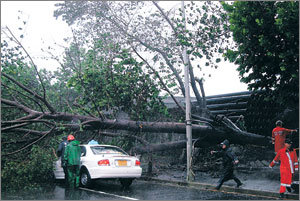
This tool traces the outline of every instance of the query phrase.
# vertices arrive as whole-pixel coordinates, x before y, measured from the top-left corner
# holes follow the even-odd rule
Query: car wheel
[[[133,179],[129,178],[125,178],[123,179],[119,179],[122,186],[127,188],[128,187],[132,184]]]
[[[80,185],[83,187],[90,187],[92,183],[92,180],[88,171],[85,167],[84,169],[81,170],[80,175]]]

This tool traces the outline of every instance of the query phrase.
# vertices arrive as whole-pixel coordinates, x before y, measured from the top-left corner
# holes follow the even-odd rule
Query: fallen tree
[[[78,131],[81,129],[87,130],[125,130],[135,132],[169,133],[185,134],[186,128],[185,123],[171,122],[149,122],[115,119],[115,120],[99,118],[92,116],[81,115],[63,112],[56,112],[47,100],[19,82],[15,79],[3,72],[2,75],[21,88],[33,96],[36,100],[42,102],[51,112],[39,111],[35,110],[29,107],[17,100],[13,101],[1,98],[2,105],[7,105],[19,109],[22,113],[27,114],[22,117],[14,120],[1,122],[1,133],[8,133],[12,132],[23,133],[38,133],[40,137],[35,142],[37,142],[50,132],[62,133],[59,132],[61,127],[73,132]],[[201,121],[195,121],[196,123],[192,125],[192,129],[193,139],[201,138],[203,142],[217,143],[224,139],[229,139],[231,143],[240,144],[244,144],[265,145],[269,143],[270,138],[240,130],[237,126],[224,116],[218,115],[216,116],[212,114],[208,113],[209,118],[192,115],[194,120],[198,119]],[[146,147],[138,147],[133,149],[140,153],[161,151],[176,148],[184,148],[186,145],[186,141],[180,141],[178,142],[171,142],[163,144],[157,144],[151,145],[148,143]],[[21,128],[35,124],[43,124],[51,128],[51,131],[38,131]],[[183,114],[185,109],[182,106],[178,105]],[[201,142],[196,145],[201,147]],[[78,122],[71,124],[67,122]],[[29,145],[33,145],[32,141]],[[29,147],[27,144],[25,147]]]
[[[76,131],[83,127],[86,130],[124,130],[136,132],[146,132],[165,133],[167,132],[172,133],[185,134],[186,130],[185,123],[171,122],[148,122],[125,120],[114,120],[97,118],[88,116],[56,112],[57,113],[35,111],[17,102],[1,99],[1,103],[19,108],[29,115],[18,120],[8,121],[2,121],[2,125],[1,132],[14,132],[14,130],[29,124],[42,123],[50,125],[54,127],[64,127],[71,131]],[[215,126],[192,124],[193,138],[203,138],[203,140],[211,142],[218,142],[223,139],[229,139],[232,143],[241,144],[247,144],[264,145],[269,142],[270,138],[255,134],[242,131],[232,123],[229,119],[224,116],[217,116],[214,121],[219,124],[219,126]],[[174,144],[156,145],[149,149],[154,151],[157,150],[161,151],[164,149],[169,149],[173,146],[182,148],[183,142],[174,142]],[[76,124],[61,124],[58,126],[50,120],[57,121],[78,121],[82,123]],[[26,130],[26,132],[36,132],[34,131],[30,131]]]
[[[4,70],[1,77],[5,79],[5,83],[1,83],[4,90],[12,92],[5,93],[5,97],[1,97],[1,107],[6,106],[18,110],[19,114],[11,120],[6,119],[1,122],[1,132],[18,134],[23,136],[34,135],[34,138],[24,139],[17,144],[24,144],[18,147],[17,150],[6,152],[2,155],[12,155],[20,152],[43,140],[46,136],[63,134],[62,130],[72,132],[83,131],[118,130],[126,130],[135,133],[143,133],[147,132],[158,133],[170,133],[185,134],[186,130],[186,123],[172,122],[162,122],[138,121],[119,119],[110,119],[106,117],[97,108],[98,118],[83,106],[78,104],[75,99],[73,106],[79,106],[80,111],[87,113],[87,115],[80,114],[73,111],[68,101],[65,102],[72,112],[60,112],[50,101],[45,82],[32,59],[30,59],[33,66],[34,72],[30,79],[36,82],[36,87],[41,86],[39,90],[33,88],[25,82],[20,81],[13,75],[8,74]],[[264,145],[268,144],[270,139],[266,137],[252,133],[242,131],[229,119],[225,116],[212,114],[206,107],[206,102],[213,101],[209,99],[203,103],[199,99],[198,102],[203,110],[200,115],[192,114],[192,131],[193,139],[201,139],[195,146],[201,146],[202,142],[208,142],[212,144],[218,143],[225,138],[236,144],[247,144]],[[163,144],[150,144],[146,141],[146,146],[133,148],[139,153],[160,151],[177,148],[184,148],[186,144],[185,140],[177,142],[170,142]],[[163,79],[159,79],[163,87],[171,96],[184,116],[186,110],[178,102],[169,90]],[[25,49],[12,33],[10,32],[16,42],[27,53]],[[203,94],[203,100],[205,100],[203,83],[199,82],[201,90]],[[9,140],[4,144],[9,145]],[[128,138],[133,138],[131,134]],[[248,97],[249,93],[244,96]],[[240,100],[239,97],[234,99]],[[43,95],[39,95],[41,91]],[[123,136],[120,132],[119,136]],[[93,102],[97,101],[94,98]],[[31,58],[29,54],[26,55]],[[23,100],[25,96],[26,101]],[[229,97],[226,99],[233,99]],[[37,78],[33,75],[36,74]]]

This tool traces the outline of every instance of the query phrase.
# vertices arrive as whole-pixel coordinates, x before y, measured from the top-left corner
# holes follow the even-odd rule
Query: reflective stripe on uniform
[[[289,184],[285,184],[281,183],[281,186],[290,187],[292,186]]]
[[[289,160],[289,163],[292,175],[294,172],[293,164],[289,153],[290,152],[286,152],[287,156]]]

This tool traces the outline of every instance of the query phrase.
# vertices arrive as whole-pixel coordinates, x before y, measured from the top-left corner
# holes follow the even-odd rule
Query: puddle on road
[[[98,199],[110,200],[114,198],[114,197],[102,195],[100,196],[96,194],[78,189],[76,190],[69,190],[65,189],[64,184],[63,184],[59,182],[54,184],[42,187],[38,190],[23,190],[19,192],[15,193],[13,193],[1,192],[1,200],[100,200]]]

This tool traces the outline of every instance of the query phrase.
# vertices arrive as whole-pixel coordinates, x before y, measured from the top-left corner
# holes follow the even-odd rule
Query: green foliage
[[[25,87],[33,91],[43,97],[43,92],[44,92],[36,71],[32,64],[28,62],[28,61],[20,47],[10,43],[4,39],[1,44],[6,44],[3,46],[1,46],[1,71],[6,74],[15,79]],[[53,73],[44,69],[38,71],[44,86],[47,91],[47,99],[50,104],[55,105],[58,111],[69,111],[65,101],[62,97],[67,97],[72,94],[72,90],[66,91],[66,87],[64,82],[65,76],[58,76],[62,75],[57,72]],[[18,87],[10,81],[5,77],[1,75],[1,97],[9,100],[13,100],[13,99],[25,101],[27,106],[35,110],[40,111],[48,111],[44,104],[38,104],[38,102],[33,100],[34,98],[27,92]],[[5,120],[15,119],[17,117],[11,114],[13,113],[18,116],[25,115],[21,112],[17,113],[15,108],[2,108],[2,119]]]
[[[49,147],[42,147],[34,145],[31,150],[27,157],[18,157],[18,159],[10,159],[2,157],[1,176],[1,183],[2,191],[16,191],[24,189],[32,189],[37,188],[44,184],[44,183],[48,183],[52,180],[53,176],[52,172],[53,168],[53,162],[55,158],[52,152],[52,149],[49,149]]]
[[[217,64],[221,61],[220,57],[213,60],[214,57],[223,52],[225,48],[224,44],[228,43],[229,34],[227,30],[227,18],[222,7],[220,7],[219,3],[213,2],[203,2],[200,4],[193,2],[187,2],[185,5],[186,25],[187,29],[184,29],[184,19],[180,18],[174,19],[174,24],[176,24],[176,29],[178,32],[177,41],[178,39],[177,45],[186,46],[187,48],[187,53],[190,54],[191,61],[200,61],[196,59],[206,59],[205,66],[217,68]],[[182,16],[182,12],[180,8],[180,16]]]
[[[40,123],[25,126],[25,134],[20,131],[10,131],[1,133],[1,181],[2,191],[16,191],[24,189],[36,189],[49,182],[52,177],[53,163],[55,159],[53,152],[57,147],[58,142],[55,136],[50,135],[39,141],[32,146],[25,147],[37,141],[40,135],[28,132],[30,129],[38,131],[46,131],[50,128]],[[35,69],[29,63],[20,47],[13,44],[3,38],[1,49],[1,72],[6,74],[19,82],[23,86],[39,94],[43,94],[43,90]],[[32,95],[15,84],[5,77],[1,75],[1,98],[8,100],[17,101],[34,110],[39,111],[48,111],[45,106],[34,99]],[[48,93],[48,101],[54,105],[59,109],[60,105],[56,98],[62,96],[56,88],[52,86],[53,74],[41,68],[39,72],[41,79]],[[1,104],[1,123],[21,118],[28,114],[17,108]],[[24,147],[22,151],[16,152]]]
[[[167,110],[159,96],[159,87],[155,82],[152,75],[143,72],[144,65],[135,60],[128,51],[117,44],[111,42],[110,34],[102,34],[99,40],[95,40],[93,47],[86,51],[75,44],[66,49],[66,57],[59,70],[52,73],[42,69],[37,72],[32,64],[28,62],[28,58],[24,57],[22,49],[10,40],[5,39],[1,41],[1,62],[2,72],[17,80],[21,85],[46,99],[53,106],[57,112],[64,112],[86,115],[86,111],[97,116],[104,111],[111,112],[107,117],[111,118],[120,110],[127,112],[133,120],[143,120],[152,118],[158,113],[166,115]],[[39,122],[26,125],[17,131],[12,130],[1,133],[2,164],[1,168],[2,190],[18,190],[24,188],[37,188],[42,184],[49,181],[52,172],[54,156],[53,152],[57,147],[59,140],[54,136],[68,131],[63,120],[48,120],[49,125]],[[15,101],[33,110],[44,112],[49,111],[45,104],[38,100],[31,94],[5,77],[1,75],[1,98]],[[9,121],[21,118],[29,114],[13,106],[1,104],[1,120],[9,126]],[[39,141],[40,135],[31,131],[45,133],[51,124],[56,125],[56,132],[52,133]],[[130,141],[116,139],[116,143],[121,143],[121,147],[130,147]],[[79,132],[84,132],[84,126],[80,126]],[[41,82],[45,88],[45,92]]]
[[[273,91],[271,99],[278,101],[281,105],[294,107],[298,107],[299,97],[299,30],[299,1],[285,1],[281,2],[273,1],[245,1],[247,2],[236,1],[231,5],[223,3],[224,10],[227,10],[229,16],[230,28],[233,34],[233,38],[237,45],[236,49],[229,50],[224,54],[229,60],[239,66],[237,70],[240,71],[241,81],[247,83],[250,89],[264,89]]]
[[[80,105],[89,106],[85,108],[92,114],[99,116],[99,113],[103,111],[112,111],[112,116],[109,118],[114,118],[114,116],[119,110],[126,112],[134,120],[145,120],[153,116],[152,114],[157,112],[167,114],[166,108],[162,103],[161,99],[159,96],[159,86],[155,83],[150,75],[143,72],[143,64],[138,62],[133,58],[128,50],[122,49],[117,45],[110,44],[109,38],[105,37],[106,41],[102,40],[97,41],[94,48],[85,52],[78,52],[83,58],[79,68],[72,68],[73,74],[67,82],[67,86],[74,89],[80,95],[76,100]],[[112,56],[109,58],[104,54],[109,50]],[[69,51],[77,51],[75,50],[71,50],[72,46]]]

